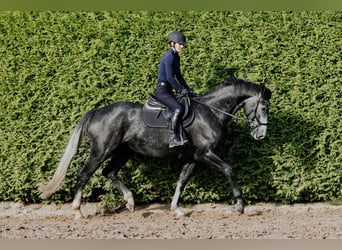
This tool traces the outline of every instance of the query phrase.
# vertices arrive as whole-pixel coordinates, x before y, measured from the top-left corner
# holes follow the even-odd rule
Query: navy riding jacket
[[[176,54],[173,49],[169,49],[164,55],[161,61],[158,72],[158,82],[167,82],[171,84],[174,88],[180,91],[181,91],[185,88],[190,89],[183,77],[180,70],[180,58],[177,52]],[[177,80],[175,78],[176,76]]]

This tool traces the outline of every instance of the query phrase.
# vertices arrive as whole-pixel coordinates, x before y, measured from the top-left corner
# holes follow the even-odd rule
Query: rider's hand
[[[188,89],[184,88],[181,92],[181,96],[182,95],[190,97],[195,97],[196,96],[194,92],[190,89]]]
[[[181,95],[185,96],[189,96],[190,95],[190,91],[187,89],[185,88],[181,91]]]

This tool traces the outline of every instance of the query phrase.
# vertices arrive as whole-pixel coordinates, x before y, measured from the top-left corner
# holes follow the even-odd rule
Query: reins
[[[224,114],[232,117],[233,118],[240,120],[248,124],[250,123],[250,121],[246,119],[239,117],[230,113],[224,111],[215,107],[204,103],[199,101],[192,98],[191,100],[198,103],[203,105],[211,109],[215,110]]]

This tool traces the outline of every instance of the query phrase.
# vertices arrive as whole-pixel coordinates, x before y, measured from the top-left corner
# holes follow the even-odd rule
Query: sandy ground
[[[177,218],[175,214],[169,210],[169,206],[164,204],[139,205],[134,213],[125,210],[107,215],[103,213],[100,203],[87,203],[82,205],[82,212],[85,218],[74,221],[74,213],[71,209],[71,204],[53,205],[34,204],[30,205],[23,205],[18,203],[2,202],[0,206],[0,239],[110,239],[270,239],[342,239],[342,205],[337,206],[321,203],[286,205],[279,205],[271,203],[260,203],[246,207],[245,213],[241,215],[235,212],[232,206],[220,204],[204,204],[183,208],[184,217]]]

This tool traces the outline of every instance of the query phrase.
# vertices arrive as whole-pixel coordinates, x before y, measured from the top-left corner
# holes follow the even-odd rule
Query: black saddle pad
[[[150,99],[143,105],[143,119],[146,125],[150,127],[165,128],[169,127],[170,119],[172,116],[172,112],[167,107],[162,104],[152,95],[150,95]],[[183,117],[183,127],[187,127],[191,125],[191,124],[194,119],[194,112],[190,104],[190,99],[179,95],[180,96],[176,96],[176,97],[180,104],[183,105],[185,111]]]

